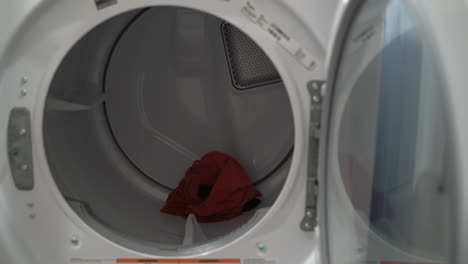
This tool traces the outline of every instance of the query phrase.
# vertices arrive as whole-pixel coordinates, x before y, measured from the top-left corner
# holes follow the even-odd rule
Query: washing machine
[[[467,70],[468,54],[468,1],[462,0],[63,0],[0,0],[0,260],[1,264],[217,263],[275,264],[296,263],[379,263],[384,264],[467,263],[468,181],[464,175],[468,170]],[[253,185],[263,194],[259,206],[228,221],[200,224],[195,217],[184,218],[159,212],[170,192],[175,189],[192,163],[211,151],[222,151],[239,161],[250,176]]]

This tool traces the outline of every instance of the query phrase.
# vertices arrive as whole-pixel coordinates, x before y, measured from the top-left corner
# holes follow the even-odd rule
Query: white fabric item
[[[187,218],[185,226],[185,234],[183,242],[183,245],[189,246],[198,243],[200,243],[207,240],[206,236],[203,231],[196,218],[194,214],[190,214]]]

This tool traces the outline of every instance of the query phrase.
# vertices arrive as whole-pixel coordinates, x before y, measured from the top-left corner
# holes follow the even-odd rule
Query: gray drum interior
[[[269,60],[260,68],[248,63],[253,50],[262,51],[252,42],[244,42],[244,46],[232,46],[238,42],[232,40],[239,32],[226,36],[226,24],[218,18],[198,11],[172,7],[156,7],[148,9],[132,11],[115,17],[96,27],[86,35],[72,48],[59,67],[51,85],[44,115],[44,139],[50,169],[63,195],[77,214],[94,229],[115,241],[177,248],[181,246],[210,241],[240,228],[254,216],[266,211],[274,202],[282,187],[288,173],[294,137],[292,114],[285,87],[280,80],[266,81],[261,78],[262,70],[277,78],[268,67]],[[205,239],[187,243],[186,219],[160,213],[168,193],[175,188],[193,161],[213,150],[225,152],[240,161],[246,169],[259,190],[263,193],[262,202],[256,211],[246,213],[230,221],[200,224]],[[249,86],[238,87],[234,79],[236,66],[248,78]],[[237,51],[237,60],[244,63],[232,65],[236,60],[228,49]]]

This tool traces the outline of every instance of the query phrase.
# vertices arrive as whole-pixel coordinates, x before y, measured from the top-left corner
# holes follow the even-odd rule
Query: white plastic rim
[[[285,241],[279,238],[298,237],[291,244],[301,245],[292,251],[307,250],[296,257],[301,259],[310,254],[317,242],[313,233],[305,234],[298,227],[304,211],[308,130],[309,100],[306,84],[311,80],[325,79],[325,52],[314,29],[308,27],[280,2],[266,1],[251,1],[260,10],[286,28],[295,30],[291,34],[303,48],[309,51],[316,60],[317,64],[313,70],[308,69],[283,47],[276,42],[260,27],[244,16],[240,11],[247,1],[232,1],[210,0],[199,1],[169,0],[148,0],[119,2],[118,4],[97,11],[93,1],[64,1],[56,3],[39,3],[33,7],[33,14],[20,27],[6,50],[3,61],[12,63],[6,66],[0,64],[0,72],[3,76],[0,85],[0,98],[10,98],[0,105],[0,124],[6,124],[7,116],[11,108],[21,106],[29,108],[32,113],[33,145],[36,183],[35,190],[26,196],[19,193],[8,185],[0,186],[0,192],[6,199],[16,201],[2,206],[7,211],[16,225],[23,225],[17,218],[20,209],[13,204],[23,204],[30,200],[39,201],[42,213],[57,222],[62,229],[63,239],[67,242],[68,235],[77,233],[84,238],[82,250],[87,243],[89,248],[97,247],[110,254],[114,252],[122,256],[124,252],[130,256],[215,256],[222,253],[223,257],[230,252],[256,255],[255,237],[260,237],[267,242],[272,253],[293,249],[284,246]],[[128,249],[109,240],[89,227],[70,207],[55,184],[46,160],[42,131],[43,116],[46,98],[51,81],[62,60],[75,43],[95,26],[116,15],[130,10],[159,5],[166,5],[185,7],[195,9],[214,15],[236,26],[254,40],[267,54],[281,75],[290,99],[294,120],[295,146],[288,178],[277,200],[264,217],[243,227],[239,230],[207,245],[176,251],[157,249],[153,251]],[[22,98],[17,95],[20,76],[27,76],[28,95]],[[63,249],[55,247],[54,251],[67,255],[70,250],[66,244]],[[2,178],[12,178],[7,169]],[[24,233],[31,229],[34,234],[40,230],[25,228]],[[248,238],[251,243],[236,243]],[[60,244],[58,235],[56,240],[48,242]],[[34,251],[42,249],[36,242]],[[73,223],[78,229],[73,229],[67,222]],[[0,183],[5,181],[0,177]]]

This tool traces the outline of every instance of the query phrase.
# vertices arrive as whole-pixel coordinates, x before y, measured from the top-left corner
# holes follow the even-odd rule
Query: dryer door
[[[447,104],[447,93],[452,87],[445,81],[447,77],[442,69],[439,51],[433,40],[434,35],[423,14],[424,5],[431,5],[430,1],[384,0],[351,1],[342,19],[331,63],[325,107],[326,114],[322,116],[322,135],[326,135],[321,147],[323,155],[319,177],[321,213],[319,219],[322,242],[322,263],[340,264],[351,263],[449,263],[451,247],[452,195],[455,191],[449,183],[456,174],[454,144],[450,141],[455,138]]]

